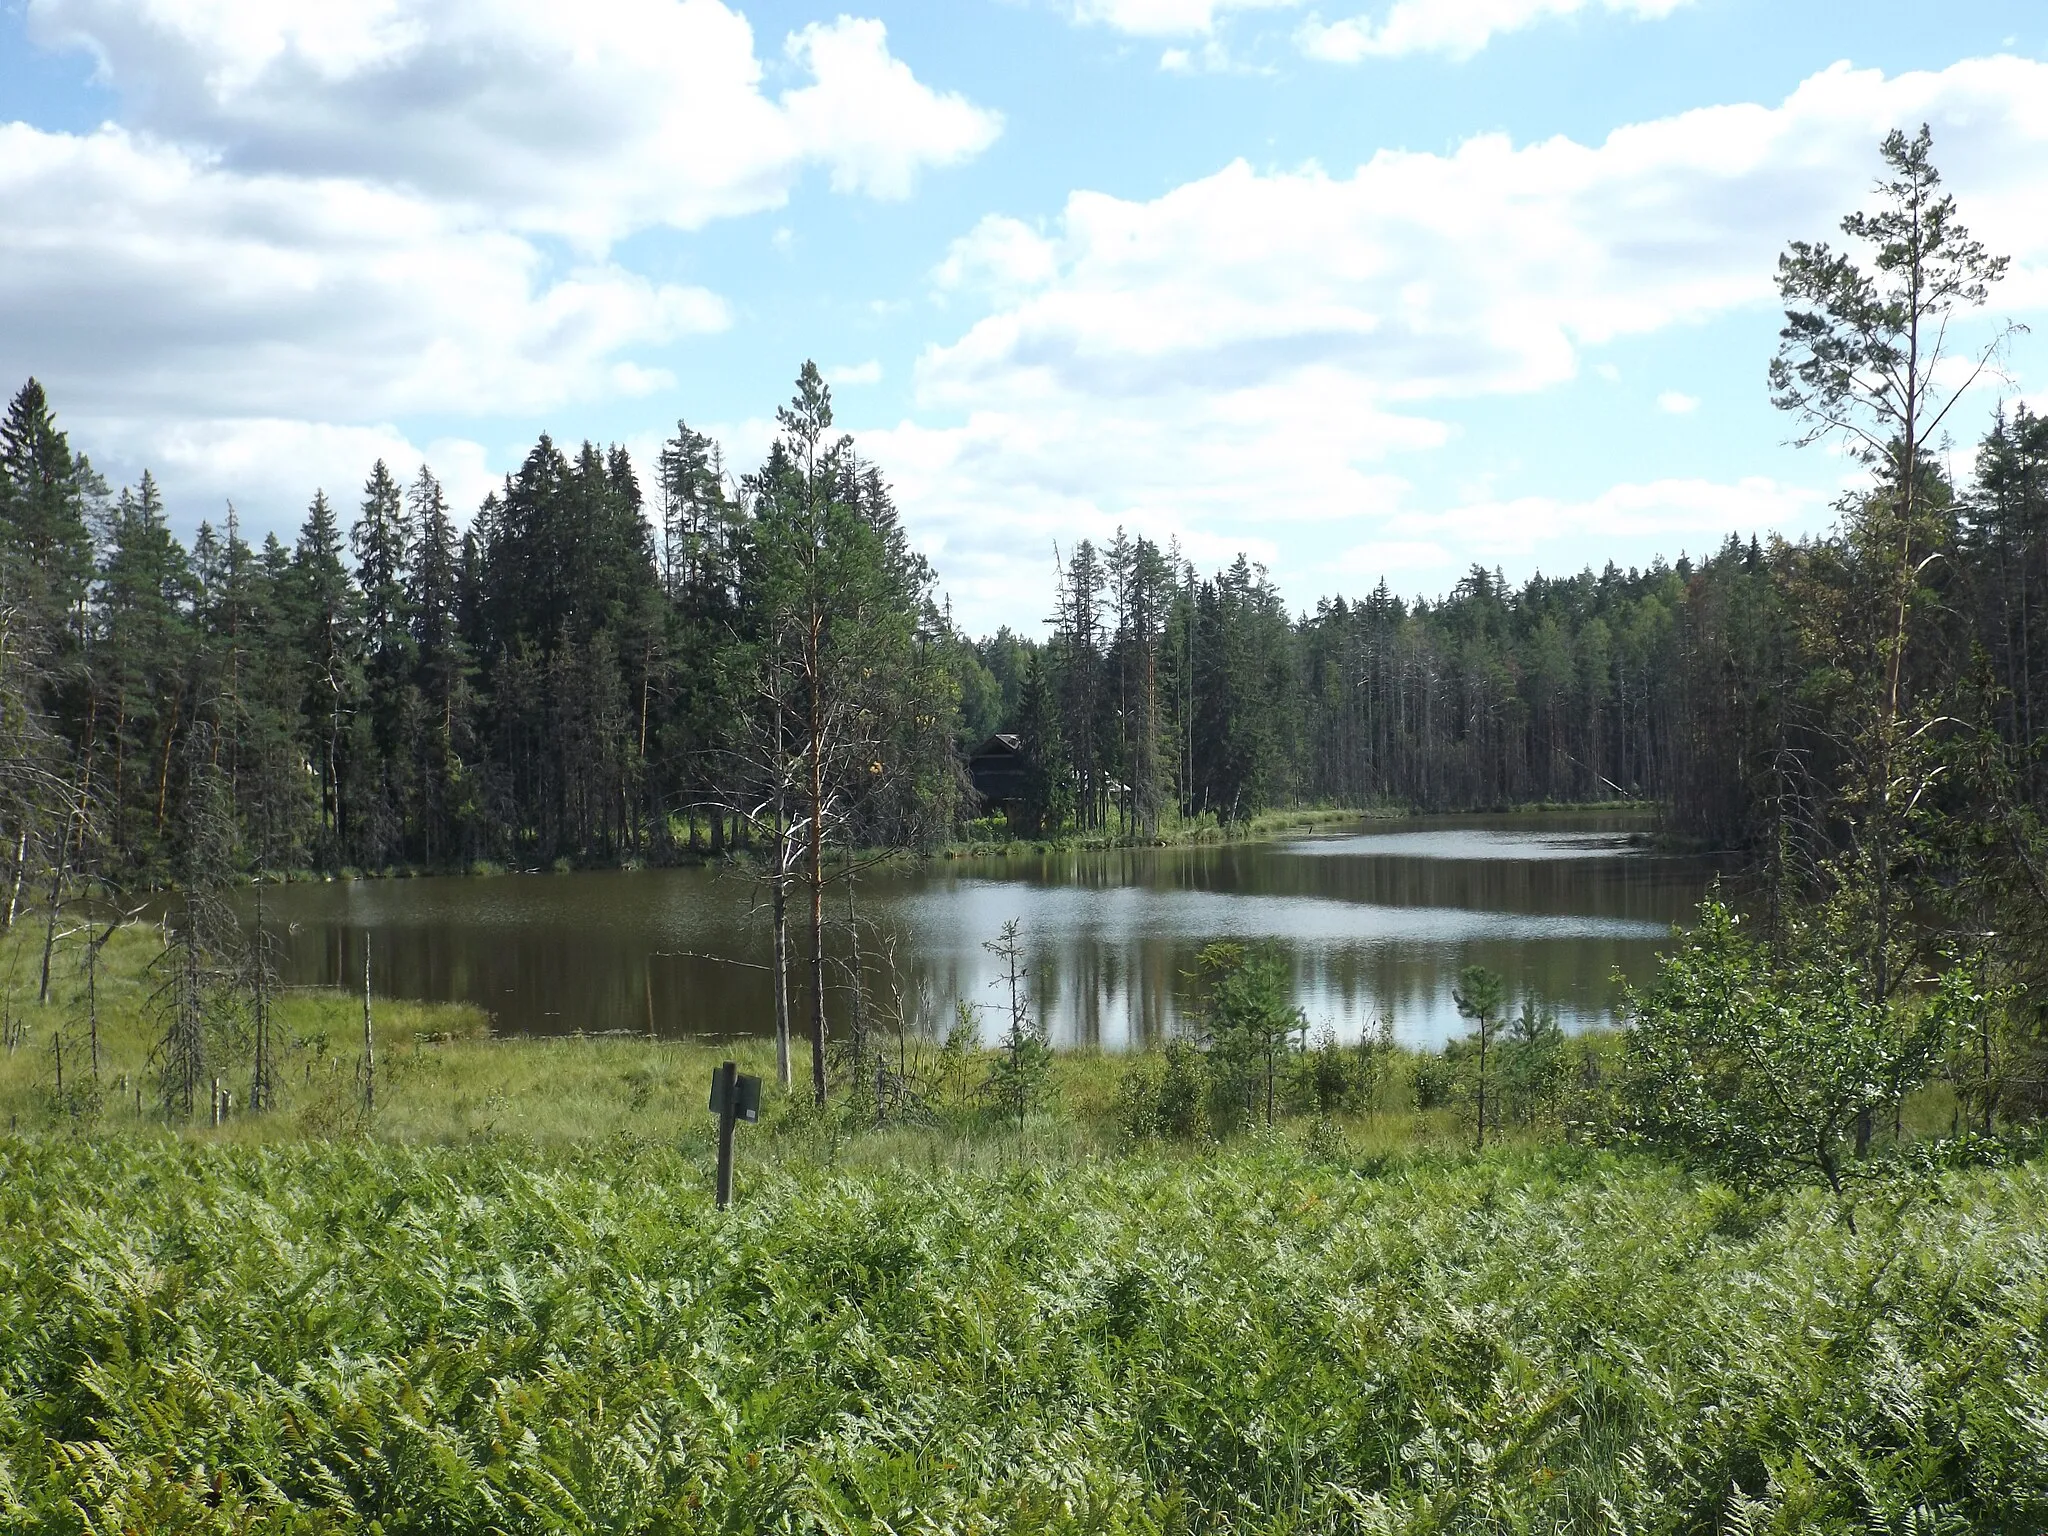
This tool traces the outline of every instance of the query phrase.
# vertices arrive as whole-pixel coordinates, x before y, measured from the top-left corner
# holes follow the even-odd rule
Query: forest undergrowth
[[[1561,1148],[1365,1155],[1348,1144],[1261,1131],[1226,1148],[966,1169],[779,1164],[755,1176],[735,1210],[713,1208],[702,1158],[644,1142],[427,1148],[321,1142],[266,1146],[54,1137],[0,1141],[0,1512],[19,1531],[989,1531],[2036,1530],[2048,1521],[2048,1245],[2037,1221],[2048,1187],[2039,1164],[1928,1171],[1887,1191],[1853,1233],[1818,1194],[1747,1200],[1644,1160]]]
[[[1051,1055],[1015,1125],[987,1099],[1002,1053],[932,1046],[919,1067],[924,1111],[883,1118],[849,1091],[826,1112],[770,1088],[761,1124],[741,1128],[738,1204],[716,1210],[705,1082],[721,1055],[768,1074],[768,1047],[624,1039],[491,1040],[472,1009],[380,1002],[375,1114],[362,1108],[359,997],[286,992],[276,1008],[283,1090],[272,1113],[173,1124],[127,1086],[147,1082],[152,928],[124,928],[100,955],[101,1099],[57,1094],[46,1055],[81,1028],[75,966],[0,1062],[0,1097],[17,1132],[0,1140],[0,1525],[21,1531],[1485,1531],[2038,1530],[2048,1518],[2048,1171],[2023,1136],[1943,1139],[1938,1084],[1918,1098],[1847,1209],[1821,1188],[1739,1192],[1647,1155],[1572,1144],[1569,1114],[1520,1119],[1513,1055],[1499,1070],[1490,1150],[1475,1153],[1457,1053],[1303,1049],[1279,1088],[1280,1116],[1170,1129],[1189,1052]],[[1576,1041],[1573,1076],[1614,1046]]]

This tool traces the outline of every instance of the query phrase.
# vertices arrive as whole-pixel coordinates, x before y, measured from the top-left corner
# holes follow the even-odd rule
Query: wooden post
[[[371,980],[371,941],[369,931],[366,927],[364,938],[363,1007],[364,1076],[364,1105],[366,1117],[375,1114],[375,1067]]]
[[[736,1062],[726,1061],[719,1067],[719,1121],[717,1150],[716,1203],[719,1210],[727,1209],[731,1203],[734,1137],[738,1111],[737,1076]]]

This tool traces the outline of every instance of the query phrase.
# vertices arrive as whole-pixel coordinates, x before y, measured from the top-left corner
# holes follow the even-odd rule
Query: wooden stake
[[[734,1134],[737,1118],[737,1071],[735,1061],[725,1061],[718,1070],[721,1090],[717,1152],[716,1191],[716,1207],[722,1211],[730,1206],[732,1190]]]
[[[371,979],[371,942],[369,932],[366,928],[364,938],[363,1008],[364,1075],[364,1105],[366,1117],[375,1114],[375,1066]]]

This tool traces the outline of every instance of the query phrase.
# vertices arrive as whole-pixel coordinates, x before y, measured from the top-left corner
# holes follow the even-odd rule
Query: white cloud
[[[832,388],[867,386],[879,383],[883,375],[882,366],[878,360],[871,359],[858,364],[827,367],[822,371],[825,382]]]
[[[1301,0],[1073,0],[1070,13],[1077,22],[1101,24],[1128,34],[1148,36],[1206,35],[1215,29],[1221,17],[1232,11],[1292,8]]]
[[[420,445],[391,423],[355,426],[275,418],[199,420],[66,417],[72,436],[123,463],[152,466],[160,482],[176,488],[169,509],[174,520],[188,526],[206,518],[220,527],[229,501],[237,505],[245,537],[260,543],[264,531],[276,531],[287,544],[315,489],[324,489],[347,523],[371,466],[381,458],[405,484],[424,462],[434,470],[458,519],[464,519],[499,481],[484,446],[466,438],[440,437]]]
[[[378,416],[411,410],[474,412],[539,409],[575,395],[642,392],[665,381],[619,362],[620,349],[724,327],[726,305],[703,289],[657,284],[612,266],[594,265],[551,277],[533,247],[512,236],[466,228],[419,199],[350,182],[236,175],[210,168],[184,151],[109,128],[84,137],[0,124],[0,199],[11,212],[0,228],[0,302],[15,318],[0,336],[0,367],[36,366],[81,386],[97,407],[161,408],[200,399],[226,414],[295,409]]]
[[[1726,536],[1775,530],[1795,534],[1818,530],[1829,517],[1828,498],[1822,493],[1760,477],[1746,477],[1732,483],[1682,478],[1616,485],[1594,497],[1575,500],[1539,495],[1471,502],[1437,510],[1403,510],[1388,518],[1374,537],[1343,550],[1330,567],[1358,591],[1385,577],[1400,591],[1441,591],[1472,565],[1566,574],[1611,557],[1620,565],[1645,565],[1659,554],[1669,559],[1688,549],[1695,557],[1714,551]]]
[[[2016,259],[2003,299],[2048,292],[2048,64],[2000,58],[1892,78],[1839,65],[1807,80],[1783,104],[1715,107],[1619,129],[1597,144],[1479,137],[1446,154],[1381,152],[1351,174],[1256,171],[1241,162],[1145,202],[1077,192],[1047,227],[991,216],[954,244],[934,278],[947,303],[985,306],[958,337],[924,352],[914,373],[922,423],[878,436],[906,507],[944,550],[942,566],[961,594],[1017,592],[1052,539],[1128,524],[1222,547],[1270,548],[1276,522],[1291,530],[1278,572],[1294,592],[1326,591],[1333,548],[1393,539],[1414,559],[1423,547],[1540,537],[1547,520],[1665,516],[1618,493],[1590,511],[1543,497],[1474,502],[1451,520],[1409,527],[1428,453],[1452,441],[1459,400],[1542,391],[1577,377],[1586,348],[1774,305],[1773,259],[1789,238],[1826,234],[1842,212],[1865,201],[1878,141],[1893,124],[1932,121],[1939,158],[1975,232]],[[1763,525],[1793,503],[1742,487],[1751,518],[1716,502],[1697,526]],[[1658,506],[1675,516],[1705,495],[1662,485]]]
[[[1000,131],[1000,116],[925,85],[889,53],[882,23],[845,16],[791,35],[784,55],[810,81],[771,98],[747,19],[714,0],[587,0],[571,8],[539,0],[29,0],[30,35],[47,44],[88,48],[123,99],[127,125],[207,149],[224,168],[253,173],[355,179],[407,189],[502,228],[562,235],[593,251],[635,229],[661,224],[682,228],[781,205],[806,164],[827,166],[835,188],[889,198],[906,194],[919,168],[954,164],[982,151]]]
[[[1669,390],[1658,394],[1656,402],[1659,409],[1666,413],[1676,415],[1688,415],[1697,411],[1701,401],[1696,397],[1676,390]]]
[[[606,257],[616,239],[654,225],[682,228],[781,205],[808,166],[824,169],[835,189],[884,199],[907,195],[920,171],[978,154],[1000,130],[998,116],[921,82],[891,53],[882,23],[847,16],[799,30],[765,63],[745,18],[716,0],[591,0],[567,10],[546,0],[29,0],[29,34],[45,46],[87,48],[122,102],[122,122],[80,135],[0,122],[0,376],[39,375],[105,467],[128,476],[151,464],[174,492],[295,514],[316,481],[358,481],[371,458],[415,455],[398,423],[412,416],[491,418],[658,391],[674,384],[658,351],[731,323],[727,301],[704,288],[646,277]],[[485,483],[484,450],[464,437],[436,441],[464,498]]]
[[[241,175],[211,167],[187,151],[110,127],[85,136],[43,132],[19,123],[0,126],[0,307],[12,317],[0,334],[0,375],[37,371],[92,415],[180,413],[197,401],[225,418],[296,413],[311,419],[378,421],[411,411],[475,413],[540,410],[570,398],[642,393],[667,381],[621,356],[627,350],[725,327],[727,306],[705,289],[657,283],[605,263],[553,274],[532,246],[516,236],[468,227],[421,198],[344,180]]]
[[[973,105],[957,93],[938,93],[916,80],[907,66],[890,55],[882,22],[842,16],[831,25],[812,24],[788,39],[787,54],[815,75],[816,84],[785,94],[781,105],[807,155],[828,163],[835,190],[899,199],[909,195],[918,171],[928,165],[952,165],[973,157],[993,143],[1001,129],[1000,115]]]
[[[1052,281],[1058,276],[1060,254],[1055,242],[1022,221],[999,215],[985,216],[968,234],[954,241],[933,276],[935,286],[943,293],[973,287],[994,298],[1005,299]]]
[[[1377,22],[1364,14],[1327,24],[1312,16],[1297,33],[1297,43],[1310,57],[1333,63],[1354,63],[1366,58],[1434,54],[1462,60],[1480,51],[1497,35],[1590,10],[1639,18],[1662,18],[1690,0],[1397,0]]]
[[[1675,479],[1617,485],[1590,499],[1577,501],[1538,495],[1471,503],[1437,511],[1404,511],[1387,520],[1386,531],[1392,539],[1425,540],[1459,552],[1466,564],[1477,558],[1488,563],[1529,560],[1567,535],[1609,548],[1625,545],[1672,555],[1688,540],[1695,553],[1733,531],[1803,528],[1827,513],[1827,496],[1809,488],[1785,485],[1765,477],[1747,477],[1731,484],[1697,479]]]

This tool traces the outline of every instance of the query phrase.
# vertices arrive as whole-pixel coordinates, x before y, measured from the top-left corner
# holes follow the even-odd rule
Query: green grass
[[[1212,811],[1187,819],[1170,810],[1163,814],[1158,832],[1150,838],[1112,827],[1088,832],[1068,831],[1036,838],[1015,837],[999,817],[971,823],[970,835],[947,844],[939,853],[946,858],[990,856],[1011,857],[1050,852],[1266,841],[1359,821],[1397,817],[1409,814],[1400,807],[1382,806],[1367,808],[1320,807],[1265,810],[1241,821],[1222,822]]]
[[[1454,1111],[1412,1109],[1399,1075],[1373,1111],[1194,1145],[1122,1142],[1114,1107],[1129,1060],[1081,1053],[1056,1058],[1052,1104],[1019,1129],[991,1126],[973,1096],[988,1062],[971,1054],[930,1075],[931,1121],[877,1128],[769,1090],[762,1123],[739,1130],[739,1204],[713,1209],[709,1068],[726,1054],[773,1079],[769,1049],[606,1039],[492,1041],[472,1009],[380,1002],[377,1115],[359,1114],[360,1001],[337,993],[287,993],[284,1106],[215,1127],[167,1124],[146,1093],[153,929],[118,933],[100,967],[101,1095],[54,1092],[54,1038],[77,1068],[85,1015],[75,949],[59,949],[54,1001],[34,1006],[35,935],[0,943],[0,983],[21,1044],[0,1062],[0,1451],[0,1530],[30,1532],[877,1531],[2041,1531],[2048,1523],[2048,1165],[1933,1170],[1864,1194],[1854,1232],[1821,1195],[1750,1201],[1645,1159],[1523,1140],[1476,1157]],[[1948,1113],[1931,1094],[1908,1120],[1938,1131]]]
[[[2048,1185],[2039,1167],[1956,1173],[1853,1236],[1816,1200],[1755,1208],[1648,1164],[1563,1152],[1385,1159],[1264,1136],[1215,1154],[1028,1163],[999,1169],[780,1167],[751,1176],[733,1212],[711,1208],[704,1157],[627,1139],[578,1147],[247,1146],[51,1137],[0,1141],[0,1508],[9,1531],[1674,1531],[1753,1530],[2034,1531],[2048,1521],[2048,1249],[2038,1224]]]

